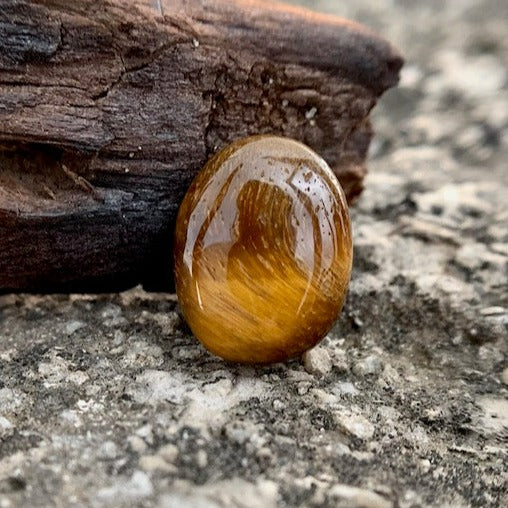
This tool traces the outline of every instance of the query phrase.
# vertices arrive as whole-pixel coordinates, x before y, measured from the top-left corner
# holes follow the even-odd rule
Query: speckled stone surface
[[[323,343],[300,360],[259,369],[228,365],[206,353],[179,318],[174,299],[135,290],[120,295],[48,296],[0,296],[0,507],[22,506],[273,507],[311,506],[386,507],[449,506],[507,507],[508,391],[507,351],[508,161],[508,4],[503,0],[378,1],[337,2],[330,0],[312,4],[363,21],[397,44],[408,58],[399,89],[386,95],[373,116],[378,135],[373,144],[367,190],[352,214],[355,237],[355,263],[352,285],[341,320]]]

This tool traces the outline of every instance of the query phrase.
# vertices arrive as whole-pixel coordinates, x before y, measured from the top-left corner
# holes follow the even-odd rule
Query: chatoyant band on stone
[[[352,266],[352,238],[347,203],[339,182],[324,160],[306,146],[293,140],[272,136],[255,136],[237,141],[214,156],[196,177],[185,196],[177,218],[174,253],[176,289],[182,312],[193,333],[209,351],[227,360],[243,363],[266,363],[282,361],[298,356],[318,343],[332,327],[344,303]]]

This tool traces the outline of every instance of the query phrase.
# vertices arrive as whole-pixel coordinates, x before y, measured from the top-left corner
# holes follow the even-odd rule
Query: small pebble
[[[72,335],[79,330],[85,327],[86,327],[86,323],[83,322],[78,320],[75,320],[68,322],[65,327],[65,332],[68,336]]]
[[[502,352],[498,348],[490,344],[486,344],[481,346],[478,350],[478,358],[484,362],[492,368],[494,368],[503,362],[504,356]]]
[[[5,432],[13,428],[13,426],[12,424],[7,418],[0,416],[0,436]]]
[[[318,110],[314,107],[312,107],[312,108],[307,111],[306,110],[305,116],[307,120],[312,120],[316,115]]]
[[[166,461],[169,463],[174,463],[178,457],[179,451],[177,446],[173,444],[167,444],[160,449],[158,453]]]
[[[145,425],[136,430],[136,435],[144,439],[146,442],[151,443],[153,440],[153,436],[152,427],[149,423]]]
[[[350,414],[340,414],[335,418],[340,429],[347,434],[362,440],[368,440],[372,438],[376,429],[367,419],[360,415]]]
[[[427,459],[421,459],[419,465],[420,463],[420,467],[424,473],[428,473],[430,471],[431,467],[431,462]]]
[[[499,306],[492,306],[490,307],[486,307],[480,310],[480,314],[483,316],[495,316],[504,314],[508,312],[508,310],[503,307]]]
[[[145,441],[141,438],[138,436],[134,435],[129,437],[128,440],[130,447],[134,452],[138,453],[142,453],[147,449],[147,445]]]
[[[109,504],[113,502],[117,505],[128,505],[133,506],[135,500],[141,499],[152,495],[154,490],[152,482],[146,473],[137,469],[129,479],[122,480],[108,487],[101,489],[97,492],[97,497],[101,504],[105,502]]]
[[[354,396],[358,395],[360,393],[358,389],[352,384],[354,383],[349,382],[345,381],[347,382],[342,382],[337,384],[336,387],[337,392],[341,395]]]
[[[169,464],[159,455],[144,455],[139,460],[139,467],[146,471],[156,471],[171,472],[175,471],[175,466]]]
[[[283,402],[278,399],[275,399],[272,404],[272,406],[277,412],[286,408],[286,406]]]
[[[379,357],[375,355],[370,355],[365,358],[359,361],[354,365],[352,369],[354,374],[361,376],[375,375],[380,374],[383,369],[383,364]]]
[[[206,467],[208,463],[208,458],[207,454],[204,449],[203,451],[202,449],[197,452],[196,459],[196,463],[199,468],[202,469]]]
[[[330,500],[337,502],[345,501],[350,508],[392,508],[392,502],[374,492],[364,489],[347,485],[338,484],[332,487],[328,493]]]
[[[349,365],[347,355],[345,351],[341,349],[339,349],[334,352],[333,357],[333,365],[335,369],[341,373],[349,372]]]
[[[103,458],[104,459],[113,459],[117,457],[118,455],[118,449],[116,445],[113,441],[105,441],[100,447],[98,453],[99,457]]]
[[[304,365],[307,372],[319,376],[324,376],[330,372],[332,368],[332,363],[328,351],[324,347],[318,346],[304,353],[303,358]]]

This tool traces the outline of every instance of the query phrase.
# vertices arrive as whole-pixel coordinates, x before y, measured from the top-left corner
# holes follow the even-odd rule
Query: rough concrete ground
[[[232,366],[208,355],[194,340],[178,316],[175,301],[164,295],[151,295],[135,290],[121,295],[85,296],[4,296],[0,298],[0,506],[68,506],[253,507],[288,506],[408,507],[429,506],[508,506],[508,370],[506,361],[508,320],[508,158],[508,5],[504,0],[380,1],[334,2],[304,2],[363,21],[399,46],[408,59],[399,90],[387,94],[374,115],[377,130],[367,190],[353,213],[356,251],[355,268],[347,305],[339,322],[322,345],[301,360],[262,369]]]

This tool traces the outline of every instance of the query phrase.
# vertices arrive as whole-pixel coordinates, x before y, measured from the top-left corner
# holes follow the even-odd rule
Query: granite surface
[[[180,319],[174,297],[145,293],[139,289],[115,295],[0,296],[0,508],[23,506],[288,507],[296,506],[383,507],[449,506],[508,507],[508,371],[507,360],[508,300],[508,79],[508,4],[505,0],[339,1],[301,2],[361,20],[394,42],[408,58],[399,89],[386,95],[373,116],[378,135],[373,144],[367,190],[352,213],[355,236],[355,267],[348,300],[340,321],[320,346],[299,360],[264,368],[249,368],[226,364],[204,352]]]

